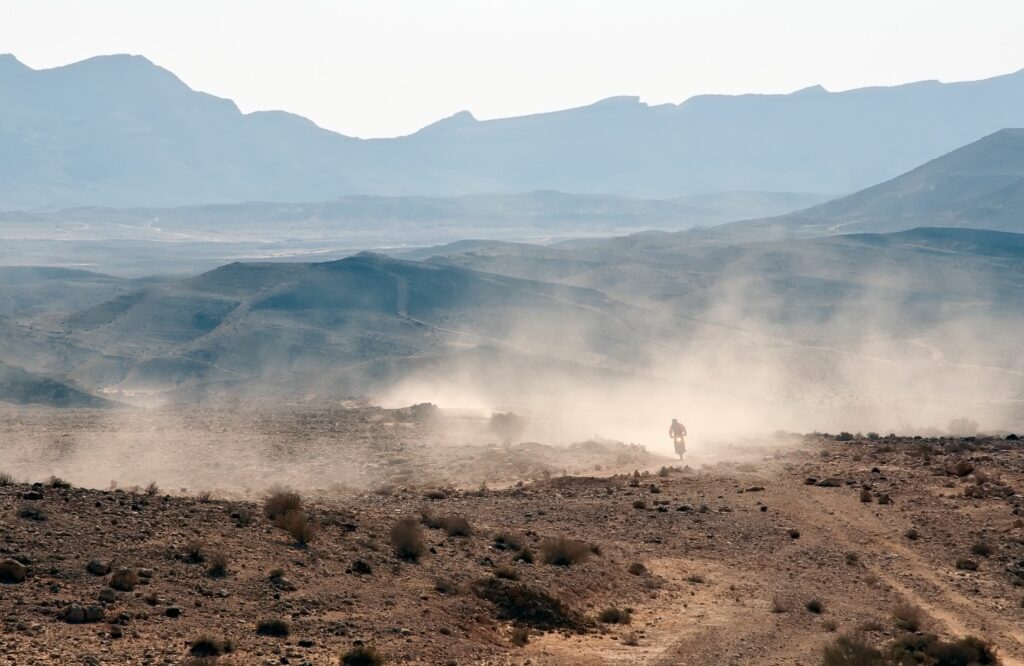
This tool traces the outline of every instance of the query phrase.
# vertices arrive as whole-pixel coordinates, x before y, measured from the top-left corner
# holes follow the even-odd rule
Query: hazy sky
[[[648,103],[677,102],[699,93],[786,92],[819,83],[831,90],[924,79],[959,80],[981,78],[1024,68],[1024,0],[339,0],[0,0],[0,52],[10,52],[35,69],[65,64],[100,53],[139,53],[176,73],[193,88],[234,99],[243,110],[283,109],[307,116],[323,126],[357,137],[402,135],[464,108],[485,119],[584,105],[611,95],[638,95]]]

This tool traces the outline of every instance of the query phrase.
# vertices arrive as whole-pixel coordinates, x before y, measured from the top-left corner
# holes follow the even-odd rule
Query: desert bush
[[[887,661],[879,651],[867,643],[863,636],[856,634],[846,634],[838,637],[824,648],[822,666],[887,666]]]
[[[975,571],[979,568],[978,563],[970,559],[966,558],[958,558],[955,563],[956,569],[971,571]]]
[[[534,552],[529,548],[524,548],[519,551],[516,554],[513,558],[514,561],[520,561],[528,564],[532,564],[535,559]]]
[[[512,412],[505,413],[493,413],[490,418],[489,428],[502,442],[509,443],[520,438],[525,431],[527,423],[526,418]]]
[[[502,532],[495,535],[493,539],[495,546],[502,550],[520,550],[524,547],[525,543],[522,537],[518,534],[506,532]]]
[[[972,555],[973,554],[984,557],[990,557],[995,551],[994,546],[989,542],[982,540],[973,544],[971,548]]]
[[[222,577],[227,575],[229,559],[227,553],[222,549],[218,548],[211,551],[208,558],[210,566],[207,571],[208,575],[212,577]]]
[[[309,521],[305,513],[300,510],[295,511],[288,511],[277,518],[275,522],[280,528],[285,530],[295,541],[297,545],[305,547],[314,540],[316,531],[314,524]]]
[[[71,488],[71,484],[65,480],[59,477],[55,476],[50,476],[47,481],[47,485],[52,488],[59,489],[67,489]]]
[[[560,566],[568,566],[586,561],[592,553],[591,545],[584,542],[563,537],[556,537],[544,541],[541,545],[542,558],[545,563]]]
[[[866,438],[871,441],[876,441],[880,439],[880,435],[876,432],[871,431],[866,434]]]
[[[123,591],[133,591],[138,583],[138,573],[132,569],[122,568],[111,574],[108,584],[112,589]]]
[[[468,537],[472,535],[472,528],[466,517],[455,515],[448,515],[441,518],[441,525],[448,536],[453,537],[459,536],[464,537]]]
[[[340,659],[341,666],[378,666],[385,663],[383,656],[372,646],[359,644],[354,647],[343,654]]]
[[[423,494],[426,499],[435,500],[442,500],[447,498],[447,493],[442,490],[430,490]]]
[[[919,630],[924,620],[925,615],[922,609],[914,605],[907,603],[902,603],[893,608],[893,616],[897,627],[906,631],[915,632]]]
[[[198,540],[190,540],[183,548],[182,559],[187,562],[192,563],[203,563],[206,559],[205,549],[202,543]]]
[[[686,580],[691,583],[698,584],[702,584],[706,582],[706,577],[698,573],[695,573],[687,575]]]
[[[233,644],[228,640],[219,640],[209,636],[203,635],[191,642],[189,651],[192,656],[199,657],[216,657],[233,652]]]
[[[517,647],[525,647],[529,642],[529,630],[524,627],[514,627],[512,630],[510,640],[512,644]]]
[[[620,624],[627,625],[631,623],[632,619],[631,612],[627,609],[620,609],[613,607],[608,607],[599,614],[599,621],[606,624]]]
[[[587,624],[580,616],[566,607],[562,601],[542,591],[517,582],[505,581],[491,577],[474,582],[473,590],[476,595],[494,604],[498,610],[499,619],[512,621],[530,627],[546,630],[565,628],[572,629],[580,629]]]
[[[399,558],[412,561],[418,560],[426,550],[422,531],[414,519],[410,518],[403,518],[396,522],[390,530],[390,542],[395,553]]]
[[[852,441],[854,438],[853,434],[843,431],[833,437],[835,441]]]
[[[898,663],[923,663],[935,666],[995,666],[1001,663],[995,651],[988,642],[979,638],[970,636],[952,641],[943,641],[933,634],[906,634],[894,640],[890,648],[893,659]]]
[[[823,611],[823,603],[818,599],[814,598],[809,600],[805,604],[805,609],[810,612],[816,614],[821,614]]]
[[[859,557],[857,553],[850,551],[845,554],[844,559],[847,565],[856,565],[859,561]]]
[[[869,503],[873,501],[873,497],[871,491],[865,488],[861,488],[859,498],[861,502],[865,503]]]
[[[493,573],[496,577],[508,580],[518,581],[520,577],[518,570],[509,565],[500,565],[493,570]]]
[[[15,484],[15,478],[10,473],[4,472],[0,472],[0,487],[6,487]]]
[[[208,490],[204,490],[197,493],[196,498],[200,503],[209,503],[212,499],[212,492]]]
[[[459,587],[457,583],[451,580],[445,579],[439,579],[434,582],[434,590],[440,594],[449,595],[454,595],[459,593]]]
[[[145,494],[149,497],[154,497],[159,493],[160,489],[155,481],[151,481],[144,489]]]
[[[277,637],[286,637],[290,634],[291,628],[290,623],[284,619],[276,618],[261,619],[257,624],[256,631],[258,635]]]
[[[640,576],[644,575],[648,573],[647,567],[643,563],[635,562],[630,564],[628,568],[628,572],[633,575]]]
[[[264,500],[264,513],[267,518],[273,520],[291,511],[302,511],[302,500],[300,495],[294,492],[282,490],[271,491],[271,494]]]
[[[246,527],[252,525],[255,521],[255,513],[248,508],[244,507],[240,507],[230,513],[230,517],[234,520],[236,527]]]

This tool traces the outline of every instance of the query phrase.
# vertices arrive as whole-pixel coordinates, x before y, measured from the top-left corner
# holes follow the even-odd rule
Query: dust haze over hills
[[[599,435],[664,447],[663,420],[676,414],[704,436],[779,429],[911,430],[969,416],[991,429],[1021,428],[1024,364],[1017,340],[1024,318],[1021,184],[1024,156],[1018,112],[1024,87],[1020,73],[972,83],[926,83],[834,93],[815,88],[784,96],[698,97],[677,106],[648,107],[626,98],[542,116],[483,122],[461,115],[400,139],[361,141],[336,135],[287,114],[240,114],[231,102],[195,92],[143,58],[110,57],[34,73],[10,58],[0,62],[0,77],[18,93],[0,104],[11,171],[0,195],[8,206],[37,209],[0,214],[4,269],[0,293],[0,362],[6,363],[3,401],[57,404],[72,399],[140,406],[333,400],[359,395],[391,407],[421,402],[528,414],[531,437],[566,442]],[[825,202],[826,195],[863,187],[861,191]],[[252,197],[309,203],[242,202]]]

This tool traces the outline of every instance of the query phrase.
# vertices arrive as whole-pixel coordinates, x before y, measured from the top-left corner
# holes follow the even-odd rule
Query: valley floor
[[[948,639],[972,634],[992,642],[1006,665],[1023,664],[1024,521],[1019,520],[1024,454],[1015,440],[894,439],[838,441],[824,435],[725,449],[697,469],[653,467],[634,473],[540,479],[502,489],[463,490],[411,484],[306,498],[301,512],[315,532],[307,545],[298,545],[284,522],[269,520],[258,501],[165,495],[161,490],[97,490],[21,484],[0,487],[2,550],[0,606],[5,609],[0,651],[13,664],[188,664],[192,643],[203,636],[231,642],[231,653],[199,664],[334,664],[359,642],[376,647],[389,663],[456,664],[819,664],[823,647],[842,633],[858,631],[881,649],[904,634],[892,612],[901,603],[920,608],[920,630]],[[424,548],[415,561],[397,556],[391,528],[405,516],[421,527]],[[108,568],[138,574],[134,590],[113,591]],[[287,623],[287,636],[261,635],[256,625],[271,618]],[[628,624],[601,622],[608,608],[632,617]]]

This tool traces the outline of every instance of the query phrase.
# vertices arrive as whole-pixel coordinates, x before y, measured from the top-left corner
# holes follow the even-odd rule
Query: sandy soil
[[[317,529],[311,544],[300,546],[253,501],[180,496],[18,484],[0,487],[2,559],[26,564],[25,580],[0,585],[0,605],[5,611],[0,650],[11,663],[186,664],[191,642],[203,635],[231,640],[233,652],[214,661],[223,664],[333,664],[358,641],[373,645],[392,663],[459,664],[817,664],[824,646],[840,633],[858,630],[880,648],[902,634],[891,613],[896,604],[910,603],[923,609],[922,630],[950,638],[971,634],[991,640],[1007,665],[1024,664],[1020,581],[1024,575],[1024,524],[1019,520],[1024,454],[1014,441],[896,439],[840,441],[814,436],[743,444],[690,467],[588,477],[551,477],[501,489],[430,490],[417,484],[306,497],[303,513]],[[398,519],[422,515],[466,517],[473,534],[461,536],[422,526],[426,549],[415,563],[396,556],[388,533]],[[586,559],[566,567],[544,562],[545,543],[561,535],[585,543]],[[91,574],[86,565],[93,559],[117,569],[146,570],[135,591],[108,591],[111,576]],[[291,625],[288,637],[260,636],[255,625],[264,618],[284,619]],[[514,559],[521,549],[502,547],[494,538],[512,532],[535,557],[532,564]],[[601,611],[612,607],[632,612],[630,624],[600,623]],[[93,607],[94,622],[67,623],[70,604]],[[223,551],[228,569],[221,577],[209,574],[211,553]],[[530,628],[528,645],[512,645],[516,626]],[[208,561],[189,562],[189,545],[200,543]],[[516,594],[533,605],[502,605]],[[974,561],[976,569],[957,568],[957,559]],[[282,569],[286,582],[269,577],[272,569]],[[820,613],[805,608],[810,600],[820,601]]]

